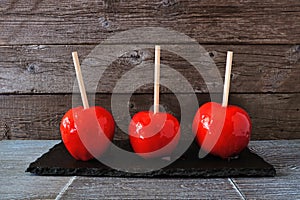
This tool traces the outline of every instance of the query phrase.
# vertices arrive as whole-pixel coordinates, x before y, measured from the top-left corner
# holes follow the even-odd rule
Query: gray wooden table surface
[[[59,141],[24,141],[18,140],[14,141],[4,140],[0,142],[0,199],[105,199],[103,198],[112,199],[121,198],[130,199],[134,198],[141,199],[182,199],[186,198],[191,199],[294,199],[300,199],[300,156],[299,152],[300,148],[300,140],[260,141],[251,141],[250,148],[260,155],[267,161],[275,166],[277,173],[277,177],[257,178],[242,178],[194,179],[155,179],[133,178],[112,178],[90,177],[66,177],[44,176],[37,176],[24,172],[28,165]]]

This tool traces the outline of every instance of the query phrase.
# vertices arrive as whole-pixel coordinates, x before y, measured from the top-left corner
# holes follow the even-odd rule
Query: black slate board
[[[201,159],[198,158],[199,146],[194,142],[186,152],[177,160],[168,166],[159,170],[145,173],[129,173],[115,170],[103,164],[96,160],[93,160],[85,162],[75,160],[67,151],[63,143],[60,143],[56,145],[29,166],[26,171],[32,173],[39,175],[73,176],[98,176],[121,177],[184,177],[188,178],[199,177],[252,177],[275,176],[276,172],[273,166],[268,163],[256,154],[252,152],[247,148],[243,150],[237,159],[228,160],[224,160],[214,156],[209,155]],[[127,150],[131,150],[129,142],[124,140],[125,141],[116,141],[117,145]]]

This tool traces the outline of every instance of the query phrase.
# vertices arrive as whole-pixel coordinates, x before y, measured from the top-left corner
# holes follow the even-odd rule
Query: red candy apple
[[[151,111],[144,111],[140,112],[133,116],[129,126],[129,134],[130,142],[134,151],[139,155],[145,158],[151,158],[158,157],[169,156],[176,147],[179,141],[180,135],[180,126],[178,121],[175,117],[170,114],[161,112],[155,114]]]
[[[69,110],[63,117],[60,125],[60,129],[63,141],[66,147],[69,152],[75,159],[85,161],[95,158],[90,154],[92,154],[98,157],[102,155],[109,145],[111,140],[113,139],[114,133],[115,124],[112,115],[108,111],[101,107],[96,106],[85,109],[82,107],[77,107]]]
[[[228,158],[239,154],[243,149],[247,147],[250,139],[251,129],[251,122],[249,117],[246,111],[239,107],[230,105],[226,107],[222,107],[222,105],[214,102],[210,102],[201,106],[198,110],[194,118],[193,125],[193,130],[196,135],[197,141],[201,148],[210,153],[214,155],[220,156],[222,158]]]
[[[160,46],[156,45],[155,48],[155,58],[154,81],[154,112],[150,111],[146,111],[140,112],[133,116],[129,126],[129,137],[131,145],[134,151],[139,155],[145,158],[152,158],[157,157],[170,156],[170,155],[176,147],[179,141],[180,135],[180,126],[178,121],[175,117],[170,114],[162,112],[159,112],[159,89],[160,67]]]

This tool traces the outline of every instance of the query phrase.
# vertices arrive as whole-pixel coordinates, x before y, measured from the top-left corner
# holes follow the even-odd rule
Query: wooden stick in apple
[[[75,67],[76,75],[80,91],[83,104],[84,108],[84,109],[88,109],[89,108],[89,104],[87,98],[87,96],[83,80],[81,70],[79,61],[77,52],[72,52],[73,62]]]
[[[155,58],[154,81],[154,111],[143,111],[139,112],[133,116],[128,128],[130,142],[133,149],[138,155],[144,158],[158,158],[169,157],[172,153],[176,147],[179,141],[180,137],[180,125],[177,119],[172,115],[168,113],[159,111],[159,96],[160,74],[160,46],[156,45],[155,48]]]
[[[160,77],[160,47],[161,46],[157,45],[155,47],[155,61],[154,78],[154,114],[158,113],[159,111],[159,95]]]
[[[222,104],[214,102],[209,102],[202,105],[198,110],[195,115],[193,123],[193,131],[196,135],[196,139],[199,145],[204,150],[208,153],[214,155],[219,156],[224,159],[234,157],[240,153],[248,145],[250,138],[252,126],[248,113],[240,107],[232,105],[228,105],[228,100],[230,85],[230,79],[233,55],[233,52],[229,51],[227,53],[226,68],[224,85],[223,98]]]
[[[228,99],[230,87],[230,80],[232,64],[233,56],[233,52],[229,51],[227,52],[226,67],[225,77],[223,93],[222,107],[227,107],[228,103]]]

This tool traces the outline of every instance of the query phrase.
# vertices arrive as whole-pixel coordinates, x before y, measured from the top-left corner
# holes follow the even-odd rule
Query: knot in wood
[[[10,128],[5,122],[4,129],[4,135],[3,135],[5,139],[10,140],[11,139]]]
[[[212,58],[214,58],[216,53],[215,51],[211,51],[213,52],[209,52],[209,56]]]
[[[287,55],[288,59],[291,64],[296,64],[300,59],[300,45],[294,45],[294,46],[289,49],[291,50],[289,50]]]
[[[177,2],[177,0],[162,0],[161,5],[164,7],[169,7],[175,5]]]
[[[133,109],[134,108],[134,104],[132,103],[130,103],[129,106],[130,109]]]
[[[134,50],[134,51],[129,52],[129,59],[131,63],[137,65],[135,64],[140,64],[144,59],[144,55],[143,51],[138,50]]]
[[[35,72],[36,74],[38,70],[38,66],[35,64],[29,64],[27,68],[27,70],[28,72],[34,74]]]
[[[101,17],[98,19],[101,24],[102,27],[106,29],[110,27],[111,25],[110,21],[108,20],[104,17]]]
[[[132,59],[136,59],[136,60],[141,58],[140,52],[138,51],[134,51],[132,52],[131,52],[130,56]]]

